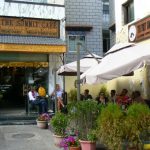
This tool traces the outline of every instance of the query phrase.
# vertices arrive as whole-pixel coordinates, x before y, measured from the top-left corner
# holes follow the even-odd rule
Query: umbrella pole
[[[82,44],[78,43],[77,46],[77,101],[81,100],[80,99],[80,45]]]

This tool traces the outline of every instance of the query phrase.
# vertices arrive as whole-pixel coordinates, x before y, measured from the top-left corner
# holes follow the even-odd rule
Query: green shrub
[[[97,133],[98,138],[100,138],[101,142],[106,145],[106,146],[112,150],[118,150],[122,149],[120,148],[122,144],[122,139],[123,133],[122,129],[124,117],[124,113],[121,110],[119,106],[111,103],[109,103],[106,107],[102,109],[100,116],[98,117],[97,124],[98,124]]]
[[[106,86],[103,85],[100,89],[99,93],[105,93],[103,94],[107,97],[109,97],[109,92],[107,90]]]
[[[107,107],[103,108],[99,117],[98,118],[97,122],[98,126],[97,131],[98,137],[100,137],[100,139],[109,149],[114,150],[118,150],[122,149],[123,143],[126,142],[128,147],[131,143],[131,145],[136,147],[139,146],[141,141],[140,136],[144,131],[146,131],[150,130],[150,110],[146,105],[142,104],[133,104],[128,108],[127,112],[123,112],[120,108],[120,107],[115,104],[111,104],[110,102]]]
[[[72,122],[74,122],[75,126],[76,129],[79,130],[79,138],[83,140],[87,140],[88,139],[87,136],[90,132],[92,130],[95,128],[96,128],[96,120],[101,109],[100,110],[100,105],[97,105],[97,102],[94,100],[87,100],[85,101],[79,101],[75,103],[72,103],[68,109],[69,109],[69,114],[71,117]]]
[[[150,130],[150,110],[146,105],[137,103],[132,104],[134,105],[129,106],[128,110],[127,111],[127,116],[125,120],[125,124],[124,124],[126,128],[125,128],[124,132],[125,134],[125,138],[128,143],[132,143],[131,144],[136,146],[137,145],[140,143],[141,143],[140,135],[142,132]]]
[[[55,117],[54,115],[50,121],[50,125],[52,125],[52,128],[54,132],[54,134],[58,135],[63,136],[65,135],[65,131],[68,125],[68,122],[69,120],[67,115],[59,112],[58,111],[55,115]]]
[[[71,89],[69,93],[68,94],[68,100],[71,102],[76,102],[77,100],[77,90],[75,89]]]

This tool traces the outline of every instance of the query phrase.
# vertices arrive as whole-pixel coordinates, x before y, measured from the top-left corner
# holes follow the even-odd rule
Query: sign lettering
[[[21,18],[0,17],[0,34],[23,35],[40,36],[46,36],[56,38],[60,37],[59,36],[59,28],[60,24],[58,20],[53,20],[39,19]]]

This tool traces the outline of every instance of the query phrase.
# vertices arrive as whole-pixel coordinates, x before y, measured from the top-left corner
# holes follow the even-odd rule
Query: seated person
[[[38,98],[40,102],[41,108],[41,112],[43,113],[47,113],[48,111],[48,103],[46,97],[46,90],[45,89],[41,84],[38,89],[38,94],[39,94]]]
[[[85,94],[81,95],[81,100],[85,100],[92,99],[92,97],[89,93],[89,91],[90,90],[86,89],[85,88],[84,93]]]
[[[41,107],[40,103],[37,99],[38,95],[39,97],[37,90],[36,92],[35,87],[30,87],[28,94],[29,102],[31,104],[32,110],[34,106],[37,105],[39,106],[39,113],[41,113]]]
[[[127,89],[123,89],[121,92],[121,94],[117,96],[116,101],[118,105],[122,106],[123,110],[124,109],[130,104],[131,100],[129,96],[127,95],[128,91]]]
[[[144,105],[145,102],[143,98],[142,99],[140,91],[134,91],[132,94],[132,102],[141,103],[143,103]]]
[[[106,104],[108,103],[108,99],[103,92],[100,92],[98,97],[95,99],[97,100],[97,104],[107,105]]]
[[[110,93],[110,99],[112,103],[116,103],[116,96],[117,98],[116,94],[116,90],[111,90]]]
[[[56,89],[52,92],[51,97],[55,97],[55,93],[56,93],[57,103],[57,107],[58,111],[61,111],[62,107],[64,107],[62,94],[63,94],[63,90],[61,89],[59,84],[56,84]]]

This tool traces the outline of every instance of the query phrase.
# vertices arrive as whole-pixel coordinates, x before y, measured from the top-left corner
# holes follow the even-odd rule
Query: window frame
[[[125,24],[127,24],[133,21],[134,21],[135,16],[134,9],[134,0],[128,0],[127,2],[122,5],[123,9],[124,23]],[[131,9],[131,5],[133,5],[133,10]],[[133,12],[133,19],[132,16],[132,10]]]
[[[72,36],[79,37],[83,36],[85,40],[84,41],[84,46],[81,46],[86,49],[86,35],[82,34],[84,35],[80,34],[82,35],[78,34],[68,34],[67,37],[67,46],[68,52],[72,53],[76,52],[76,50],[72,51],[73,50],[69,50],[69,37]],[[81,54],[83,52],[85,51],[80,49]],[[77,42],[76,40],[75,46],[77,46]]]

